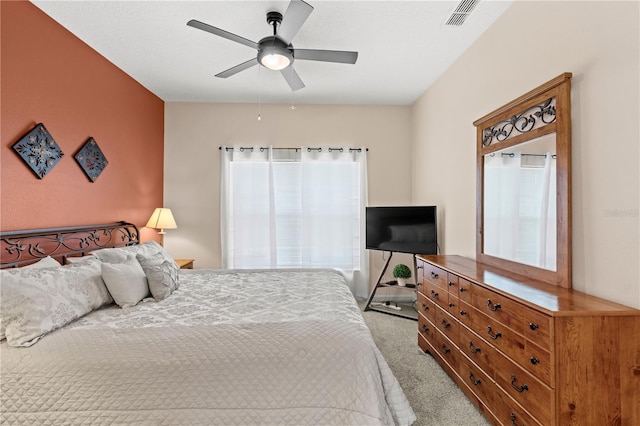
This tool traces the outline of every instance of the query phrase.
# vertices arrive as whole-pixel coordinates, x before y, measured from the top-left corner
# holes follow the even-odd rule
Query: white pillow
[[[122,263],[114,263],[102,262],[102,277],[108,289],[116,304],[123,308],[135,306],[136,304],[149,295],[149,289],[144,271],[134,255],[129,255]]]
[[[3,274],[0,289],[2,302],[1,321],[5,326],[6,338],[10,346],[31,346],[44,335],[63,326],[76,319],[110,302],[110,297],[100,275],[100,262],[96,260],[76,267],[44,268],[21,268],[19,273]]]
[[[162,251],[150,256],[138,253],[137,258],[145,273],[150,291],[156,301],[161,301],[173,293],[179,286],[179,268],[173,259],[166,259]]]
[[[5,271],[14,271],[23,269],[28,268],[38,268],[59,267],[63,266],[60,263],[50,256],[47,256],[34,263],[18,268],[13,268],[2,270]]]
[[[0,271],[0,284],[2,281],[3,277],[9,274],[21,274],[24,269],[34,269],[54,267],[62,267],[62,265],[50,256],[47,256],[32,264],[27,265],[23,267],[17,268],[11,268],[5,269]],[[1,310],[2,304],[0,301],[0,341],[5,340],[5,328],[3,325]]]
[[[158,253],[161,253],[165,259],[175,263],[173,259],[160,244],[155,241],[151,241],[140,244],[117,248],[109,248],[96,250],[91,253],[101,260],[101,261],[109,263],[120,263],[124,262],[128,255],[134,255],[141,254],[144,256],[151,256]]]
[[[120,263],[124,262],[127,258],[128,253],[124,251],[123,248],[108,248],[96,250],[91,252],[91,254],[99,259],[100,261],[108,263]]]
[[[69,265],[77,264],[82,263],[88,260],[97,259],[98,259],[96,256],[92,255],[86,255],[88,256],[74,257],[67,257],[65,262]]]

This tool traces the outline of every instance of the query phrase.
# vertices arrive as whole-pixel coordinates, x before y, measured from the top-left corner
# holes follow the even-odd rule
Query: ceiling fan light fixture
[[[291,62],[289,58],[285,56],[278,53],[274,53],[270,54],[266,54],[261,57],[260,61],[263,66],[272,70],[281,70],[289,66]]]
[[[293,61],[293,55],[289,49],[279,40],[275,39],[270,41],[271,44],[264,43],[264,40],[260,42],[260,47],[257,58],[260,64],[271,70],[281,70],[289,66]]]

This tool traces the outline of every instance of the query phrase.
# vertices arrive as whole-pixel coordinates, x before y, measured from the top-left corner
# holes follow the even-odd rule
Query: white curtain
[[[364,247],[364,211],[367,203],[366,166],[366,149],[333,148],[286,150],[256,147],[245,149],[222,147],[221,179],[222,185],[221,211],[222,259],[224,268],[335,268],[343,272],[354,294],[358,297],[366,297],[368,290],[368,255]]]
[[[484,252],[494,256],[514,260],[518,259],[518,255],[520,215],[521,172],[520,163],[520,156],[502,155],[498,154],[494,156],[485,156],[484,187],[484,204],[483,208],[484,220]]]
[[[541,155],[522,155],[515,153],[502,155],[485,156],[484,227],[484,253],[551,270],[556,270],[556,169],[555,160],[551,154]]]

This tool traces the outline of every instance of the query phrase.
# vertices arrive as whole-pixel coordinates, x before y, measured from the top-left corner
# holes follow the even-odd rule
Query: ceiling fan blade
[[[305,85],[295,70],[292,66],[288,66],[288,67],[280,71],[283,76],[292,90],[295,91],[301,89],[305,87]]]
[[[294,49],[294,56],[295,60],[309,60],[340,63],[355,64],[358,57],[358,52],[325,50],[303,49]]]
[[[186,24],[189,26],[208,32],[213,34],[227,39],[253,48],[257,50],[258,48],[258,43],[257,43],[234,34],[199,21],[192,19]]]
[[[311,13],[314,9],[312,6],[302,0],[291,0],[291,1],[283,17],[282,22],[277,32],[278,37],[289,44],[298,32]]]
[[[216,77],[225,78],[232,76],[242,71],[258,64],[257,58],[253,58],[249,60],[220,73],[216,74]]]

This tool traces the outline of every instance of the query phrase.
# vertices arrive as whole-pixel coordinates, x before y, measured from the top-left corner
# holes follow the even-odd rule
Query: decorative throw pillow
[[[57,267],[61,267],[62,265],[57,261],[50,256],[46,256],[38,261],[38,262],[25,266],[22,268],[18,268],[16,269],[33,268],[40,268]]]
[[[97,250],[91,252],[92,255],[96,257],[101,261],[107,263],[120,263],[124,262],[127,258],[128,254],[123,248],[106,248]]]
[[[151,241],[140,244],[117,248],[112,248],[100,249],[92,252],[92,254],[99,258],[101,261],[109,263],[120,263],[124,262],[127,256],[141,254],[144,256],[150,256],[159,253],[161,253],[166,260],[175,263],[173,259],[160,244],[155,241]]]
[[[6,338],[10,346],[31,346],[44,335],[57,329],[107,303],[111,300],[100,275],[100,262],[96,260],[77,267],[29,268],[21,268],[21,273],[3,274],[0,290],[2,302],[1,321],[5,328]]]
[[[137,258],[143,269],[147,278],[150,291],[156,301],[161,301],[173,293],[179,286],[179,268],[173,259],[166,259],[161,251],[153,255],[138,254]]]
[[[135,306],[136,304],[149,295],[149,289],[145,273],[134,255],[129,255],[122,263],[114,263],[102,262],[102,276],[107,287],[116,304],[123,308]]]

